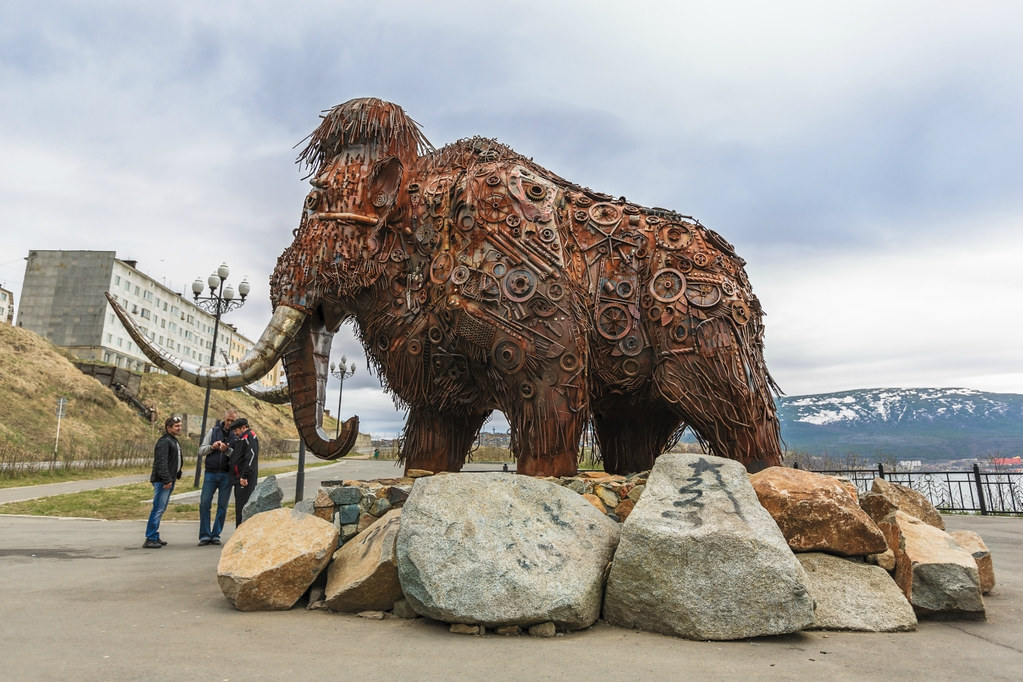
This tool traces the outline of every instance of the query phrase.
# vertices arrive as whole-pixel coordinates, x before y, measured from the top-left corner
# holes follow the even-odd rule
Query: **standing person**
[[[160,548],[167,544],[159,536],[159,526],[175,484],[176,480],[182,477],[182,456],[177,437],[181,433],[182,425],[180,417],[169,417],[165,422],[165,432],[157,442],[154,448],[154,462],[150,480],[154,488],[154,495],[152,509],[146,528],[146,539],[142,548]]]
[[[206,435],[197,453],[205,458],[203,483],[199,507],[199,546],[214,545],[221,545],[221,533],[225,522],[232,489],[230,470],[230,453],[235,440],[234,434],[230,430],[230,425],[238,416],[237,410],[229,409],[225,412],[223,421],[218,421]],[[213,498],[215,491],[217,495],[217,510],[211,529],[210,518]]]
[[[236,439],[231,453],[230,462],[231,473],[235,495],[236,527],[242,523],[242,512],[254,489],[258,478],[258,459],[259,443],[257,437],[249,427],[248,420],[243,417],[232,422],[231,429]]]

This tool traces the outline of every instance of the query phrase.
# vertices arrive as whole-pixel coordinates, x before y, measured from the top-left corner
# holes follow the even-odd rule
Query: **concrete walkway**
[[[968,528],[979,532],[992,550],[998,584],[987,598],[988,622],[922,622],[917,632],[890,634],[816,632],[733,642],[696,642],[598,624],[591,629],[549,639],[459,636],[434,621],[389,618],[381,621],[300,608],[274,613],[237,613],[222,596],[216,577],[219,548],[197,547],[195,522],[165,522],[160,531],[170,544],[159,550],[142,550],[144,523],[0,516],[0,654],[4,680],[208,679],[213,680],[366,679],[611,680],[730,679],[863,680],[867,679],[1018,680],[1023,666],[1023,519],[945,516],[949,529]]]
[[[322,480],[345,479],[365,480],[401,476],[402,469],[393,461],[364,459],[342,459],[325,466],[307,466],[320,461],[312,458],[306,462],[304,496],[314,495]],[[72,481],[32,486],[0,489],[0,504],[143,482],[149,480],[150,474],[135,475],[87,480]],[[276,475],[287,500],[293,500],[296,486],[297,470]],[[278,469],[296,465],[298,459],[290,460],[277,460],[262,464],[260,468],[261,480]],[[171,503],[194,504],[199,502],[200,490],[172,495]],[[466,466],[466,471],[499,471],[503,466],[499,464],[481,464],[471,463]],[[183,472],[183,479],[191,481],[194,477],[194,470]]]

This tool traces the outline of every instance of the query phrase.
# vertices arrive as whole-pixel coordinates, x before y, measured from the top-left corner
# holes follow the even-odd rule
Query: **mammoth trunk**
[[[309,315],[284,358],[294,419],[302,440],[315,456],[322,459],[334,459],[345,456],[352,448],[358,435],[358,417],[353,417],[343,424],[339,436],[332,440],[322,429],[323,408],[326,388],[327,366],[333,333],[327,330],[319,313]]]

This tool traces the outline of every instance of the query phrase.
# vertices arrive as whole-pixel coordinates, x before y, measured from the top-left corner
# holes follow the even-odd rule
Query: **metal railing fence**
[[[919,471],[903,472],[886,470],[883,464],[878,464],[876,469],[855,469],[811,470],[818,473],[845,477],[851,481],[861,493],[869,491],[875,478],[880,478],[912,489],[922,494],[941,512],[958,513],[968,512],[986,515],[1023,515],[1023,472],[981,471],[977,463],[969,471]]]

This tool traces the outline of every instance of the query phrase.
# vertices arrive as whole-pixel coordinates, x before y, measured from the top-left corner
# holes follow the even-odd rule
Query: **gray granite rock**
[[[335,505],[347,505],[358,504],[362,497],[362,491],[356,486],[339,486],[328,489],[328,494]]]
[[[349,524],[357,523],[359,519],[360,507],[358,504],[350,504],[346,505],[341,505],[336,508],[337,523],[343,526]]]
[[[312,515],[315,515],[315,499],[303,499],[295,504],[294,507],[295,511]]]
[[[256,514],[281,508],[284,495],[278,483],[275,475],[270,475],[257,484],[250,498],[242,510],[242,521],[244,522]]]
[[[397,543],[399,577],[404,594],[419,614],[448,623],[480,624],[492,628],[510,625],[529,626],[550,621],[563,631],[590,627],[599,617],[605,572],[619,538],[619,528],[574,492],[548,481],[499,473],[462,473],[418,479],[404,507]]]
[[[623,525],[622,538],[611,568],[605,597],[604,618],[611,624],[697,639],[726,640],[795,632],[812,624],[814,603],[807,590],[806,576],[773,519],[760,504],[742,464],[731,460],[695,454],[664,454],[657,459],[640,500]]]
[[[810,593],[817,603],[812,629],[889,632],[916,630],[917,620],[912,607],[899,587],[888,573],[881,567],[822,553],[798,553],[797,557],[806,572]]]

